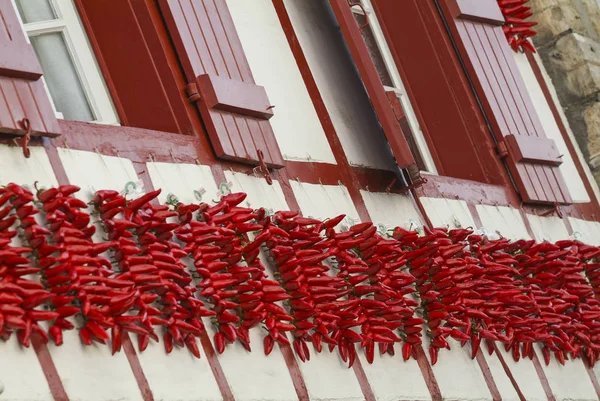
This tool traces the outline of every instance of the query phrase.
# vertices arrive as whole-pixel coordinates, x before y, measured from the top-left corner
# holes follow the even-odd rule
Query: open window
[[[419,169],[423,172],[436,173],[437,171],[415,113],[390,50],[382,31],[378,20],[375,14],[370,0],[357,0],[351,7],[353,14],[379,76],[411,152]]]
[[[42,68],[45,85],[50,95],[57,118],[111,124],[118,124],[118,119],[109,94],[82,26],[72,0],[13,0],[19,15],[23,28],[27,35]]]

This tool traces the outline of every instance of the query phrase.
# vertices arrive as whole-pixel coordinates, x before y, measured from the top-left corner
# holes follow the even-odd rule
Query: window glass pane
[[[31,23],[35,22],[52,20],[56,18],[56,15],[51,5],[49,0],[16,0],[16,4],[20,15],[24,23]]]
[[[57,110],[63,113],[65,119],[84,121],[94,121],[94,116],[86,97],[81,83],[63,37],[62,33],[55,32],[31,37],[31,41],[41,65],[47,85]]]
[[[361,32],[369,51],[383,85],[388,86],[394,86],[386,67],[382,56],[371,28],[368,24]],[[366,23],[367,19],[365,15],[354,13],[354,16],[360,28]]]

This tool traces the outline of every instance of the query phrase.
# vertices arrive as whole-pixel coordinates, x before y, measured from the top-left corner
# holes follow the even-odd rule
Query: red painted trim
[[[534,349],[533,356],[533,363],[542,386],[547,397],[548,401],[557,401],[553,394],[551,389],[549,383],[539,359],[535,350]]]
[[[287,169],[280,169],[273,174],[273,178],[279,182],[287,204],[290,210],[295,211],[300,211],[300,208],[292,188],[290,184],[290,178]]]
[[[305,383],[297,361],[293,351],[290,345],[286,344],[279,344],[280,350],[284,358],[286,365],[288,369],[299,401],[309,401],[310,397]]]
[[[421,188],[419,188],[412,191],[412,198],[422,220],[423,224],[430,228],[433,228],[433,224],[426,211],[421,201],[420,197],[423,196]]]
[[[480,217],[475,204],[471,203],[467,204],[470,213],[471,213],[474,223],[477,228],[481,228],[482,226],[481,218]]]
[[[138,357],[132,342],[130,338],[129,334],[124,332],[122,335],[122,347],[130,365],[135,378],[142,395],[144,401],[154,401],[154,397],[144,373],[142,368]]]
[[[477,361],[480,368],[484,377],[484,379],[492,397],[493,401],[501,401],[502,399],[501,395],[495,382],[491,371],[483,353],[481,349],[479,349],[476,356]]]
[[[60,159],[56,146],[55,147],[56,142],[47,139],[43,139],[43,147],[45,148],[48,158],[53,170],[55,176],[59,185],[65,185],[69,183],[68,177],[65,169]]]
[[[31,340],[32,344],[41,367],[48,383],[52,396],[55,401],[68,401],[69,398],[63,386],[62,381],[50,354],[47,345],[43,343],[37,335],[32,335]]]
[[[419,195],[428,197],[465,200],[467,203],[480,204],[484,204],[498,206],[511,206],[517,208],[521,205],[521,201],[513,190],[500,185],[494,185],[467,180],[444,176],[432,175],[426,175],[427,182],[419,188]]]
[[[574,230],[569,220],[569,216],[563,213],[562,214],[562,220],[566,227],[568,235],[573,235],[574,231]],[[558,206],[559,208],[561,207],[559,206]]]
[[[63,133],[61,137],[50,142],[49,146],[67,147],[71,149],[100,152],[101,154],[113,156],[117,154],[134,162],[145,163],[151,156],[156,161],[173,163],[172,151],[176,155],[177,162],[186,163],[200,163],[215,169],[229,169],[239,172],[251,172],[252,168],[241,164],[215,160],[205,136],[182,135],[139,128],[95,124],[73,121],[59,120]],[[324,106],[321,102],[322,107],[316,107],[330,144],[336,158],[337,164],[309,162],[285,161],[285,168],[278,171],[285,171],[289,180],[298,178],[303,182],[336,185],[340,182],[347,187],[353,198],[358,194],[357,203],[362,203],[359,191],[368,187],[371,192],[384,192],[395,176],[393,172],[370,168],[349,165],[339,140],[328,116]],[[481,204],[521,208],[521,202],[515,192],[503,186],[487,184],[474,181],[435,175],[426,175],[427,182],[415,192],[422,196],[463,200],[477,204]],[[600,220],[600,212],[595,213],[589,203],[569,205],[562,207],[566,214],[573,217],[585,217],[589,220]],[[546,211],[548,206],[526,206],[528,211]],[[40,142],[32,141],[31,147]],[[320,101],[316,99],[312,101],[318,105]],[[13,143],[1,139],[2,143]],[[307,83],[310,92],[312,87]],[[49,153],[54,152],[47,147]],[[402,191],[396,188],[392,191]]]
[[[494,341],[494,353],[498,358],[507,376],[511,382],[516,392],[519,397],[520,401],[526,401],[526,399],[520,388],[520,387],[510,369],[500,349]]]
[[[208,335],[204,330],[200,338],[203,349],[208,361],[224,401],[235,401],[232,391],[228,383],[227,379],[218,359],[218,358]]]
[[[596,375],[592,367],[591,367],[587,358],[582,358],[585,367],[589,377],[591,381],[597,396],[600,401],[600,384]]]
[[[532,227],[527,217],[526,211],[521,208],[522,209],[519,209],[520,214],[525,226],[529,236],[530,236],[531,239],[535,239],[535,235],[533,231]]]
[[[413,348],[416,358],[418,364],[433,401],[442,401],[443,398],[432,368],[426,356],[421,344],[416,344]]]
[[[375,401],[377,400],[372,389],[360,360],[356,357],[353,367],[354,372],[357,378],[363,394],[365,398],[365,401]]]

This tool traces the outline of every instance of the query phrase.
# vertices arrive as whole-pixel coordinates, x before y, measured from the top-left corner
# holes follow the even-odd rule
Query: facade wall
[[[321,0],[227,0],[257,84],[264,85],[276,109],[271,123],[287,165],[273,174],[273,186],[250,167],[216,160],[206,138],[138,129],[61,121],[63,137],[31,143],[31,157],[25,160],[21,149],[8,140],[0,144],[0,186],[9,183],[49,186],[70,183],[80,186],[84,197],[99,189],[123,190],[128,182],[141,182],[139,193],[162,187],[161,203],[172,193],[183,202],[195,202],[194,190],[203,192],[205,201],[215,199],[222,183],[228,184],[234,192],[247,192],[249,206],[279,210],[300,210],[304,215],[325,218],[344,213],[355,221],[372,221],[386,228],[400,226],[409,229],[431,226],[470,227],[491,235],[552,241],[574,237],[590,244],[600,244],[600,216],[589,211],[597,208],[597,197],[588,179],[589,169],[567,143],[560,150],[566,155],[562,170],[577,205],[558,208],[562,213],[548,213],[548,206],[523,206],[512,189],[431,175],[422,187],[411,190],[389,189],[396,168],[359,76],[355,70],[327,1]],[[358,364],[349,370],[336,354],[325,351],[305,363],[298,361],[289,347],[276,348],[267,358],[262,351],[262,333],[257,328],[250,332],[254,349],[250,354],[240,346],[229,347],[223,355],[204,355],[198,361],[184,349],[166,355],[162,344],[151,343],[145,353],[138,353],[136,339],[125,340],[123,352],[111,357],[108,347],[82,347],[73,332],[62,347],[43,346],[21,349],[14,338],[0,346],[0,400],[248,400],[459,400],[600,400],[599,371],[589,369],[580,361],[542,366],[540,349],[534,358],[515,363],[509,353],[481,354],[475,361],[470,358],[471,349],[453,343],[452,351],[444,352],[432,368],[426,346],[417,359],[404,362],[401,357],[378,356],[370,366],[360,350]],[[558,125],[567,123],[560,115],[557,121],[528,60],[516,55],[531,95],[548,132],[559,142],[564,139]],[[317,106],[314,91],[306,84],[306,71],[299,68],[281,23],[276,4],[285,6],[323,101],[324,109]]]

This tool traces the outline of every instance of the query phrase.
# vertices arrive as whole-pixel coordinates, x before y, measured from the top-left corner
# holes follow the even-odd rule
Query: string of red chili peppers
[[[29,346],[32,334],[49,339],[39,322],[50,321],[50,333],[56,345],[62,344],[62,331],[78,327],[83,344],[112,342],[113,353],[120,350],[122,332],[136,333],[142,352],[150,339],[157,341],[156,327],[162,327],[166,351],[185,346],[197,357],[201,357],[195,338],[204,332],[203,316],[216,327],[215,344],[218,352],[237,340],[250,351],[249,330],[260,325],[267,331],[263,346],[268,356],[275,343],[288,344],[287,332],[294,336],[293,346],[300,360],[310,360],[309,341],[319,353],[324,342],[352,367],[356,357],[356,343],[365,349],[367,360],[372,364],[377,344],[381,353],[395,354],[394,343],[401,343],[404,360],[411,357],[413,346],[421,343],[421,324],[426,323],[432,363],[436,363],[440,348],[450,348],[449,337],[469,345],[475,358],[483,339],[491,354],[497,341],[511,351],[515,360],[533,356],[533,343],[541,343],[546,364],[552,352],[561,364],[568,358],[585,357],[593,365],[600,355],[600,305],[596,294],[600,280],[599,248],[568,240],[553,244],[528,241],[489,240],[468,230],[425,229],[425,236],[396,227],[391,236],[382,236],[371,223],[359,223],[343,233],[335,229],[345,216],[323,221],[301,217],[296,212],[278,212],[268,217],[265,210],[241,207],[245,194],[226,195],[215,205],[153,204],[160,190],[130,201],[116,191],[97,191],[92,203],[108,239],[94,243],[95,230],[85,204],[73,196],[80,188],[70,185],[38,191],[37,198],[25,188],[12,184],[0,189],[0,333],[7,340],[13,332],[23,346]],[[268,251],[276,271],[274,280],[270,279],[260,257],[261,246]],[[27,247],[12,246],[12,240],[19,235]],[[195,268],[189,270],[185,259],[189,256]],[[195,287],[190,270],[197,276]]]
[[[196,339],[205,329],[200,317],[212,315],[195,296],[196,288],[190,285],[193,280],[187,269],[187,264],[180,260],[188,255],[177,242],[173,242],[174,230],[180,226],[179,222],[167,222],[179,216],[177,212],[170,210],[169,205],[158,205],[151,203],[159,194],[159,189],[129,202],[120,194],[115,191],[101,191],[97,193],[93,202],[102,219],[105,230],[113,242],[114,259],[118,264],[120,271],[117,277],[120,281],[129,280],[134,284],[114,293],[109,301],[111,312],[115,317],[115,324],[112,329],[113,344],[113,353],[119,351],[122,330],[137,334],[139,348],[142,353],[147,347],[150,339],[159,340],[154,328],[161,325],[164,329],[163,338],[166,352],[170,353],[175,345],[182,347],[186,346],[195,357],[200,358],[200,354]],[[116,218],[123,215],[123,219]]]
[[[502,27],[511,48],[516,52],[522,49],[527,49],[535,53],[535,48],[528,39],[536,35],[536,32],[530,29],[538,23],[525,20],[532,16],[531,7],[525,5],[530,0],[498,0],[498,3],[505,18],[506,24]]]

